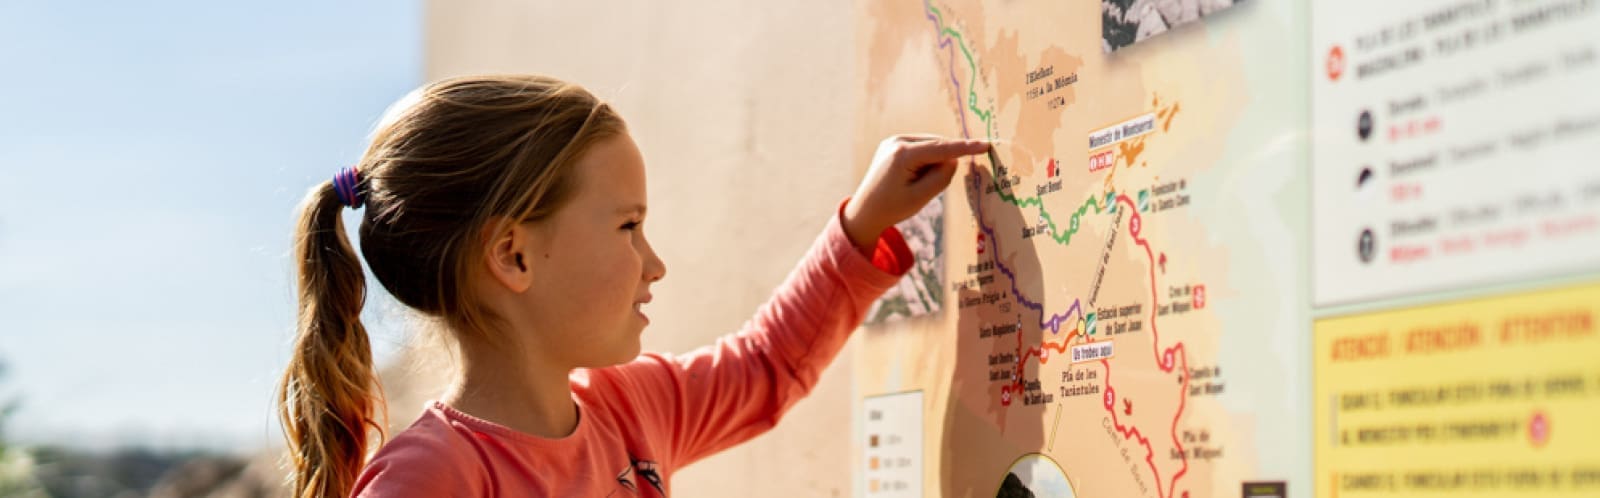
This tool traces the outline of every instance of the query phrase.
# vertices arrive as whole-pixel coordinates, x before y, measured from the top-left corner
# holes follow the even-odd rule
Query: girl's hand
[[[985,152],[990,148],[989,142],[982,140],[945,139],[940,137],[899,135],[889,138],[880,143],[869,170],[857,190],[844,208],[842,224],[845,232],[858,248],[869,253],[884,230],[914,214],[949,185],[956,172],[959,158]]]

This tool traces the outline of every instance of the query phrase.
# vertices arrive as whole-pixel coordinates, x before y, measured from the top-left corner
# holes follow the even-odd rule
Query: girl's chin
[[[639,356],[642,352],[642,347],[636,340],[628,350],[624,352],[624,358],[618,362],[619,364],[631,362]]]
[[[619,347],[620,353],[624,353],[630,360],[638,355],[642,352],[642,337],[643,327],[639,327],[632,335],[622,340],[622,344]]]
[[[607,358],[595,365],[579,368],[604,368],[614,366],[622,365],[630,362],[637,358],[642,352],[642,347],[636,342],[628,346],[620,347]]]

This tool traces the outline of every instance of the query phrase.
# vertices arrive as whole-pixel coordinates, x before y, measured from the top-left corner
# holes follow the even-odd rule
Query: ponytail
[[[383,437],[383,428],[375,417],[382,396],[374,367],[367,333],[358,318],[366,293],[362,267],[347,238],[340,218],[344,204],[335,182],[324,182],[311,190],[301,206],[293,248],[297,269],[298,309],[297,336],[291,358],[278,388],[279,415],[286,436],[295,498],[343,497],[350,493],[364,461],[370,433]]]
[[[385,115],[356,168],[345,170],[312,189],[302,203],[293,246],[297,274],[298,332],[292,356],[278,388],[279,415],[286,435],[295,498],[343,497],[351,492],[369,450],[383,440],[383,401],[366,332],[358,318],[366,291],[362,262],[389,295],[421,315],[442,321],[455,334],[486,332],[493,318],[467,284],[481,228],[500,219],[532,220],[551,214],[571,199],[576,189],[576,164],[582,153],[600,141],[625,134],[625,124],[611,107],[580,86],[538,75],[488,75],[446,79],[425,86]],[[353,250],[340,219],[343,206],[364,208],[360,230],[361,260]]]

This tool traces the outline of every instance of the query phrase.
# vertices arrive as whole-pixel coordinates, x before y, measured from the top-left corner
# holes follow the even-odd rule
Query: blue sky
[[[271,394],[292,340],[294,311],[289,245],[295,206],[307,189],[360,156],[366,135],[387,105],[422,82],[422,7],[418,1],[276,2],[154,1],[148,2],[0,1],[0,356],[8,365],[0,396],[21,395],[22,410],[7,428],[7,438],[101,446],[159,442],[161,446],[244,447],[278,443]],[[382,358],[394,349],[399,335],[378,329],[375,339]]]

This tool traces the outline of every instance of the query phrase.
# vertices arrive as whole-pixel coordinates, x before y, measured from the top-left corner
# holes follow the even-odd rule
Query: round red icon
[[[1326,69],[1328,78],[1332,81],[1338,81],[1344,72],[1346,64],[1344,54],[1342,47],[1336,45],[1331,48],[1326,61]]]
[[[1548,442],[1550,430],[1550,425],[1547,416],[1542,412],[1536,411],[1531,418],[1528,424],[1528,434],[1531,444],[1535,447],[1543,447]]]

